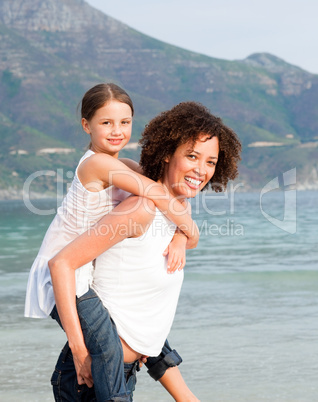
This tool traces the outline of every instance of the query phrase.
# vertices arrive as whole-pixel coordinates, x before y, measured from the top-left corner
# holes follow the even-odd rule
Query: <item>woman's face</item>
[[[219,142],[217,137],[213,137],[209,140],[207,135],[202,134],[202,135],[193,146],[192,142],[188,142],[178,147],[174,154],[165,161],[167,163],[164,176],[163,183],[174,197],[178,197],[179,199],[195,197],[204,187],[212,177],[215,171],[217,161],[219,152]]]

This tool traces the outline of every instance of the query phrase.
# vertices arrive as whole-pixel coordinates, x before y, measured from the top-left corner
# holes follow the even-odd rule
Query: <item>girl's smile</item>
[[[123,140],[121,139],[114,139],[110,138],[106,140],[108,141],[108,142],[113,145],[119,145],[121,144]]]
[[[128,104],[113,100],[108,102],[98,109],[90,120],[83,118],[82,121],[83,130],[91,136],[91,150],[97,153],[106,153],[117,158],[120,150],[127,144],[131,137],[132,121],[132,110]]]

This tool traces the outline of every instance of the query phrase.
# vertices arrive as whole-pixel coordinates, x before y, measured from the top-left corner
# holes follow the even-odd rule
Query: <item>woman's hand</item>
[[[86,384],[90,389],[93,385],[93,380],[91,370],[91,362],[92,360],[90,355],[87,349],[83,350],[74,352],[72,349],[73,358],[76,371],[77,375],[77,381],[79,385]]]
[[[150,356],[146,356],[144,355],[140,357],[139,362],[139,367],[141,368],[143,365],[144,364],[147,362],[147,358]]]

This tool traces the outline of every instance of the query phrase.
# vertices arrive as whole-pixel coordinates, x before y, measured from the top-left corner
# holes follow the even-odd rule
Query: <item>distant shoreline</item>
[[[9,189],[0,189],[0,201],[4,201],[17,200],[23,201],[24,197],[23,196],[23,191],[12,188],[7,188]],[[32,191],[31,196],[27,197],[31,200],[48,199],[53,199],[57,197],[52,193],[50,192],[38,193],[40,192],[33,192]]]
[[[23,194],[23,190],[18,190],[14,188],[9,188],[7,189],[0,189],[0,201],[23,201],[24,199]],[[52,200],[57,198],[55,194],[51,192],[45,192],[41,193],[37,192],[31,192],[31,195],[27,198],[30,200],[39,200],[50,199]],[[318,191],[318,181],[311,183],[302,183],[296,186],[296,191]],[[241,187],[235,192],[248,193],[253,193],[260,192],[263,188],[257,188],[253,189],[247,186],[245,188]]]

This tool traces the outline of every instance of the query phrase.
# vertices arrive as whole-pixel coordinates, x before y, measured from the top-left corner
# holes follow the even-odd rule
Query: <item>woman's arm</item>
[[[57,309],[63,328],[66,333],[73,356],[74,363],[76,371],[78,384],[84,384],[86,383],[88,387],[93,387],[93,380],[91,372],[91,357],[86,347],[76,307],[75,272],[67,269],[61,273],[60,270],[59,261],[52,259],[49,263]]]
[[[80,267],[91,261],[103,252],[127,237],[136,237],[141,235],[146,229],[153,219],[154,205],[148,200],[137,197],[129,197],[103,218],[89,230],[77,238],[57,254],[54,258],[49,261],[49,265],[57,308],[62,325],[66,333],[73,356],[79,384],[85,383],[89,386],[92,386],[92,379],[90,369],[90,357],[86,348],[77,312],[76,305],[75,270]],[[131,222],[137,222],[133,226]]]
[[[133,194],[145,197],[153,201],[157,207],[161,211],[183,231],[188,238],[188,248],[195,248],[199,239],[199,231],[197,226],[189,214],[186,213],[187,208],[182,205],[176,198],[172,197],[165,187],[142,175],[132,170],[122,162],[106,154],[96,154],[88,158],[79,166],[78,173],[80,179],[82,183],[88,190],[97,191],[110,185],[115,185],[115,186]]]

